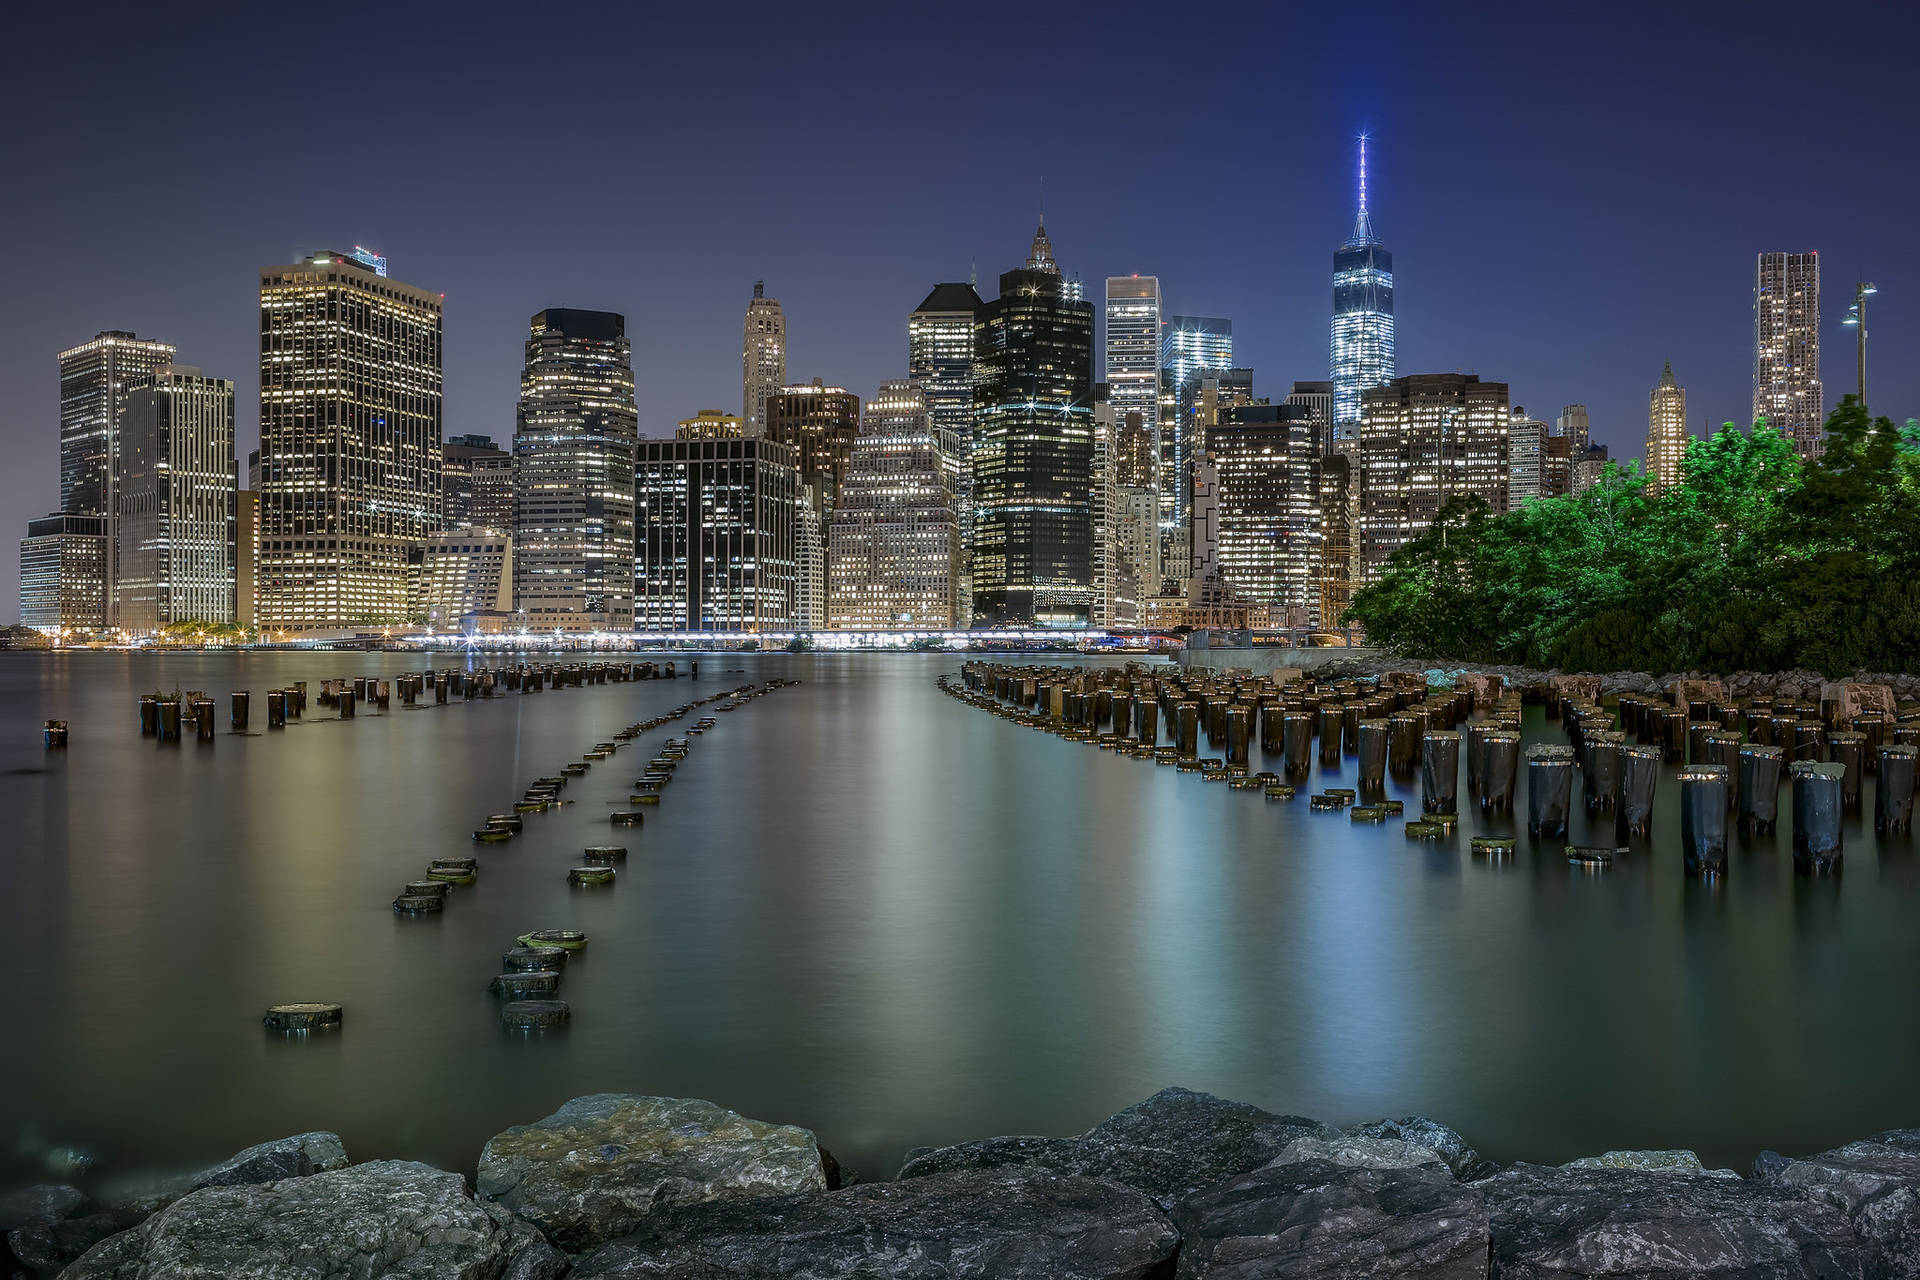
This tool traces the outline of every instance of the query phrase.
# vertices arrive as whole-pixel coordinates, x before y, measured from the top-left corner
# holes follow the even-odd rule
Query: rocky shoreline
[[[1623,693],[1662,694],[1677,681],[1720,681],[1730,698],[1819,699],[1822,687],[1843,680],[1861,684],[1888,686],[1899,700],[1920,698],[1920,676],[1898,673],[1858,672],[1846,677],[1829,677],[1810,669],[1722,674],[1699,672],[1656,674],[1637,671],[1578,673],[1513,666],[1464,663],[1451,660],[1374,655],[1364,658],[1334,659],[1315,669],[1315,675],[1325,678],[1353,677],[1401,672],[1440,672],[1450,675],[1466,673],[1502,676],[1504,685],[1536,699],[1545,698],[1553,677],[1578,674],[1596,676],[1603,696]]]
[[[1613,1152],[1559,1166],[1493,1166],[1448,1126],[1418,1116],[1340,1128],[1180,1089],[1166,1089],[1075,1137],[1004,1137],[910,1152],[893,1181],[863,1182],[845,1173],[808,1130],[750,1119],[704,1101],[606,1093],[572,1100],[548,1117],[494,1136],[471,1177],[401,1160],[352,1164],[336,1135],[315,1132],[263,1144],[137,1201],[100,1205],[73,1186],[38,1186],[0,1197],[0,1271],[10,1277],[61,1275],[76,1280],[163,1280],[167,1277],[449,1277],[455,1280],[710,1280],[715,1277],[1116,1280],[1253,1280],[1257,1277],[1650,1277],[1907,1277],[1920,1275],[1920,1129],[1894,1130],[1809,1157],[1762,1153],[1747,1173],[1706,1169],[1689,1151]]]

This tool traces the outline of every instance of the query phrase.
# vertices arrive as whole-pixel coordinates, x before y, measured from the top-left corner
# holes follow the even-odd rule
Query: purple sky
[[[1900,418],[1920,415],[1920,276],[1914,252],[1920,118],[1910,65],[1920,21],[1909,6],[1449,6],[1124,5],[528,6],[456,5],[200,8],[38,6],[13,20],[0,59],[1,230],[12,249],[0,322],[0,528],[10,545],[58,501],[56,351],[110,327],[176,342],[181,359],[238,383],[241,451],[256,439],[256,267],[358,242],[389,255],[395,278],[446,294],[446,431],[510,436],[525,318],[547,305],[616,309],[628,315],[644,433],[663,434],[698,408],[740,409],[740,316],[757,277],[786,305],[792,378],[823,377],[865,394],[904,370],[904,317],[933,283],[978,269],[985,289],[1025,254],[1041,195],[1057,256],[1097,296],[1107,274],[1158,273],[1169,311],[1229,316],[1259,395],[1326,374],[1331,252],[1352,223],[1352,135],[1372,130],[1374,224],[1396,256],[1400,372],[1467,370],[1501,381],[1538,417],[1580,400],[1617,456],[1642,452],[1648,391],[1670,357],[1696,424],[1748,414],[1754,253],[1817,248],[1824,262],[1828,406],[1853,385],[1853,344],[1838,322],[1861,275],[1881,286],[1872,323],[1874,408]],[[16,555],[0,554],[0,619],[17,617]]]

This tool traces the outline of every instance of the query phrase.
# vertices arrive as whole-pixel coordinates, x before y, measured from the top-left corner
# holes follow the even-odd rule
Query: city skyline
[[[1315,71],[1315,106],[1285,122],[1234,84],[1253,56],[1168,52],[1169,66],[1203,86],[1201,99],[1153,125],[1146,107],[1075,101],[1063,88],[1041,91],[1061,128],[1091,145],[1072,159],[1027,160],[1004,148],[1005,107],[963,127],[939,191],[871,206],[826,178],[771,182],[764,197],[717,213],[696,201],[646,201],[643,176],[690,183],[713,169],[705,153],[749,146],[770,161],[777,150],[826,129],[847,153],[885,149],[902,129],[806,89],[765,141],[749,129],[764,124],[765,89],[691,122],[685,142],[651,139],[621,151],[612,200],[561,239],[543,237],[527,200],[481,174],[520,167],[513,141],[526,129],[451,80],[453,68],[524,61],[530,73],[606,56],[539,35],[511,50],[489,36],[426,60],[460,125],[417,123],[418,137],[389,127],[408,118],[300,104],[252,68],[239,67],[233,88],[281,106],[293,141],[323,135],[379,138],[324,180],[318,171],[264,167],[268,125],[231,119],[207,84],[164,87],[134,72],[139,50],[109,32],[99,59],[62,87],[25,63],[5,92],[86,106],[11,142],[25,198],[0,215],[13,243],[34,246],[15,272],[14,293],[26,303],[0,358],[1,427],[20,464],[0,478],[0,507],[18,528],[56,507],[54,352],[119,328],[177,346],[179,359],[236,382],[238,449],[253,448],[258,424],[248,280],[260,266],[357,240],[390,255],[403,278],[448,296],[445,433],[510,436],[525,315],[550,303],[629,314],[643,436],[670,436],[676,422],[710,406],[731,409],[741,310],[756,278],[784,301],[792,367],[867,395],[899,372],[899,319],[935,282],[992,276],[1031,228],[1044,178],[1050,231],[1090,288],[1117,274],[1158,275],[1167,313],[1232,317],[1242,364],[1256,369],[1256,395],[1325,374],[1327,257],[1351,228],[1354,137],[1369,133],[1373,205],[1396,255],[1398,370],[1459,370],[1510,383],[1516,400],[1591,405],[1596,439],[1620,458],[1640,456],[1648,369],[1669,356],[1687,372],[1694,423],[1744,419],[1752,395],[1752,257],[1771,248],[1818,248],[1831,276],[1821,320],[1830,362],[1848,363],[1850,340],[1835,330],[1855,278],[1882,286],[1874,317],[1876,406],[1909,416],[1920,377],[1900,357],[1912,347],[1912,257],[1897,223],[1908,176],[1891,170],[1875,131],[1835,134],[1839,121],[1884,120],[1889,129],[1913,118],[1877,69],[1878,47],[1825,95],[1815,121],[1779,107],[1718,100],[1713,75],[1754,55],[1765,23],[1757,14],[1724,28],[1705,17],[1678,23],[1657,50],[1632,44],[1641,93],[1633,113],[1601,112],[1602,123],[1526,118],[1500,76],[1472,97],[1419,70],[1415,50],[1444,20],[1395,13],[1378,36],[1382,74],[1364,87]],[[101,198],[122,176],[82,174],[65,184],[35,182],[102,136],[109,109],[139,87],[194,156],[232,160],[235,199],[158,201],[136,218]],[[1164,164],[1203,120],[1286,174],[1282,204],[1133,199],[1153,189],[1121,177],[1107,138],[1115,112],[1149,128],[1111,131]],[[1813,181],[1749,203],[1726,193],[1788,138],[1817,151],[1836,180],[1851,168],[1869,176],[1864,200],[1843,203]],[[1491,65],[1568,53],[1569,25],[1547,18],[1502,26],[1492,47],[1464,55]],[[936,68],[973,61],[964,47],[919,41],[918,18],[882,38],[844,17],[816,38],[916,42]],[[1562,70],[1570,92],[1607,83],[1610,53],[1632,43],[1607,32],[1573,50]],[[279,19],[204,20],[194,37],[233,48],[272,40]],[[1094,53],[1116,37],[1042,13],[1035,35]],[[1501,181],[1470,181],[1453,171],[1450,146],[1466,137],[1499,162]],[[429,23],[403,15],[382,21],[382,39],[395,51],[433,49]],[[1814,27],[1805,37],[1816,61],[1838,58],[1838,33]],[[794,35],[785,19],[739,33],[770,48]],[[1338,32],[1310,14],[1292,39],[1328,45]],[[75,200],[88,199],[87,235],[68,229]],[[1258,37],[1271,25],[1252,11],[1230,18]],[[669,69],[649,94],[673,95],[679,74]],[[890,70],[859,101],[898,88]],[[0,595],[13,599],[12,563],[0,568]],[[153,32],[141,49],[187,37]]]

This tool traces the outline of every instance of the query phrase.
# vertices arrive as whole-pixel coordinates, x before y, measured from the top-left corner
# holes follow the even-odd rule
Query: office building
[[[131,635],[152,636],[180,623],[228,624],[236,620],[237,481],[234,444],[235,416],[234,383],[204,376],[197,367],[162,366],[128,392],[120,414],[119,549],[117,568],[109,584],[109,621]]]
[[[380,275],[371,265],[347,255],[324,253],[260,272],[261,336],[260,373],[261,505],[258,613],[262,633],[324,629],[385,629],[409,621],[411,547],[439,527],[441,516],[443,297]]]
[[[954,442],[959,452],[959,473],[956,486],[956,517],[961,530],[963,552],[956,626],[968,626],[972,615],[970,567],[972,540],[973,482],[973,331],[975,314],[983,304],[973,283],[938,283],[908,319],[908,377],[922,386],[932,428]]]
[[[1337,438],[1334,428],[1332,383],[1324,381],[1296,381],[1282,403],[1304,408],[1314,424],[1314,437],[1319,452],[1324,454],[1330,450]],[[1250,395],[1246,403],[1252,403]]]
[[[1123,422],[1134,414],[1150,437],[1147,458],[1157,468],[1162,332],[1161,298],[1158,277],[1134,275],[1107,278],[1106,287],[1104,377],[1117,420]],[[1141,475],[1135,469],[1138,463],[1126,463],[1127,483],[1157,488],[1157,475]]]
[[[794,542],[800,493],[796,449],[762,438],[689,441],[641,440],[637,473],[635,624],[641,631],[687,631],[756,632],[791,629],[796,592]]]
[[[1236,387],[1239,379],[1234,376],[1234,346],[1231,320],[1216,317],[1174,316],[1167,321],[1162,338],[1160,417],[1160,484],[1163,528],[1186,527],[1191,499],[1191,464],[1201,442],[1204,425],[1195,419],[1203,374],[1210,371],[1223,375],[1229,388]],[[1177,560],[1185,563],[1184,551]]]
[[[828,597],[831,625],[836,631],[905,628],[947,629],[956,625],[962,547],[955,503],[961,452],[951,430],[935,429],[923,389],[914,381],[885,381],[866,409],[841,497],[832,514]]]
[[[234,621],[243,628],[252,629],[257,626],[257,581],[259,495],[256,489],[236,489],[234,558],[235,572],[235,602]]]
[[[829,590],[830,570],[828,521],[833,517],[816,486],[803,483],[800,488],[795,520],[794,551],[795,601],[792,624],[797,631],[831,630]]]
[[[1319,584],[1323,539],[1320,484],[1323,453],[1318,433],[1322,426],[1310,404],[1229,406],[1205,433],[1205,449],[1215,480],[1217,578],[1288,626],[1307,626],[1319,621]]]
[[[1550,430],[1544,421],[1527,416],[1523,407],[1515,406],[1509,424],[1509,502],[1516,510],[1522,503],[1543,497],[1542,477],[1543,459]]]
[[[1091,512],[1093,470],[1092,391],[1093,307],[1068,296],[1042,227],[1027,266],[1001,275],[997,300],[981,305],[975,324],[975,385],[973,606],[976,625],[1084,625],[1092,613]]]
[[[513,605],[530,631],[626,631],[633,620],[634,464],[638,425],[630,347],[622,314],[552,307],[531,317],[514,440]]]
[[[114,510],[118,418],[125,396],[134,384],[174,361],[174,345],[136,337],[132,332],[103,330],[94,339],[59,353],[60,385],[60,510],[72,514],[110,516]]]
[[[1370,218],[1367,184],[1366,138],[1360,140],[1358,207],[1353,233],[1335,253],[1329,378],[1333,384],[1333,410],[1337,434],[1344,439],[1356,435],[1363,412],[1363,393],[1391,381],[1396,375],[1395,330],[1392,255],[1376,236]]]
[[[692,418],[680,420],[676,427],[675,438],[681,440],[710,440],[743,438],[745,434],[743,418],[720,410],[708,409],[700,411]]]
[[[417,609],[429,627],[439,630],[454,628],[473,630],[478,615],[503,615],[513,610],[514,556],[512,535],[495,526],[447,529],[423,539],[419,546]],[[516,624],[532,627],[525,619],[515,618]]]
[[[1819,457],[1824,447],[1824,394],[1820,374],[1820,275],[1818,253],[1770,252],[1758,254],[1754,295],[1754,349],[1753,420],[1765,420],[1790,440],[1799,456],[1809,460]]]
[[[1094,404],[1095,457],[1093,571],[1095,587],[1093,625],[1103,627],[1137,627],[1144,619],[1144,601],[1161,593],[1161,548],[1158,491],[1138,481],[1152,476],[1151,458],[1141,458],[1153,439],[1135,410],[1119,416],[1110,400]]]
[[[1568,438],[1570,451],[1576,455],[1584,454],[1592,447],[1589,409],[1583,404],[1565,405],[1555,421],[1555,433]]]
[[[509,531],[513,526],[513,455],[499,447],[489,435],[468,434],[451,437],[442,446],[443,526],[447,528],[481,527]]]
[[[1646,445],[1646,472],[1648,493],[1657,494],[1680,482],[1688,442],[1690,438],[1687,422],[1685,389],[1678,385],[1669,360],[1650,394],[1649,424]]]
[[[1508,386],[1461,374],[1403,376],[1364,393],[1359,436],[1361,561],[1365,580],[1373,581],[1395,551],[1428,528],[1449,500],[1473,494],[1484,499],[1495,516],[1509,510],[1510,468],[1507,433],[1511,415]]]
[[[767,399],[786,384],[786,325],[780,301],[764,296],[764,282],[756,281],[752,298],[746,311],[743,333],[743,403],[742,416],[746,437],[757,438],[765,434]]]
[[[845,478],[860,428],[861,406],[859,395],[816,378],[809,384],[784,386],[767,398],[764,434],[770,440],[796,448],[802,483],[815,486],[823,511],[832,511]]]
[[[1329,631],[1340,627],[1354,589],[1361,579],[1359,520],[1360,516],[1359,444],[1358,440],[1335,440],[1321,462],[1320,504],[1321,514],[1321,557],[1318,575],[1318,624]]]
[[[106,627],[107,574],[106,519],[100,515],[77,515],[63,512],[28,521],[28,536],[20,543],[20,623],[53,636],[63,633],[100,631]]]
[[[1609,451],[1607,446],[1590,444],[1585,451],[1575,456],[1573,460],[1570,492],[1572,496],[1578,497],[1593,488],[1602,478],[1609,460]]]

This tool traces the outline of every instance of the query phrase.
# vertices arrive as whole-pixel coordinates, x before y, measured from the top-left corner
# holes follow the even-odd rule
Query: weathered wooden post
[[[1596,730],[1587,735],[1584,781],[1584,801],[1589,813],[1614,811],[1620,795],[1626,734],[1612,730]]]
[[[1820,723],[1812,721],[1797,721],[1792,725],[1791,750],[1791,760],[1796,761],[1818,762],[1824,753],[1825,730]]]
[[[1244,768],[1248,762],[1249,732],[1249,707],[1237,703],[1226,707],[1226,760],[1229,765]]]
[[[1572,747],[1550,744],[1536,744],[1526,750],[1529,791],[1529,833],[1535,837],[1565,835],[1567,828],[1574,765]]]
[[[1844,769],[1841,796],[1844,811],[1853,812],[1860,810],[1867,749],[1866,735],[1849,730],[1832,732],[1828,738],[1828,759]]]
[[[216,705],[211,698],[202,697],[194,699],[191,709],[196,728],[197,740],[204,742],[212,742],[216,735]]]
[[[1908,745],[1888,743],[1878,749],[1878,773],[1876,788],[1875,828],[1878,833],[1910,832],[1913,809],[1916,761],[1920,756],[1920,748]]]
[[[158,720],[157,737],[162,742],[179,742],[181,734],[181,706],[179,700],[172,698],[162,698],[157,702]]]
[[[1426,726],[1425,716],[1419,712],[1399,711],[1389,716],[1390,734],[1389,766],[1396,777],[1410,777],[1418,766],[1421,738]]]
[[[1725,766],[1702,764],[1688,767],[1679,772],[1683,863],[1686,874],[1709,877],[1723,875],[1727,868],[1727,846],[1728,772]]]
[[[47,719],[43,726],[43,743],[45,748],[50,750],[63,749],[68,745],[69,734],[67,720]]]
[[[1317,712],[1317,723],[1319,742],[1319,761],[1322,768],[1338,768],[1341,762],[1342,710],[1339,704],[1330,702],[1321,704]]]
[[[266,706],[267,710],[267,725],[269,729],[284,728],[286,723],[288,700],[288,692],[283,689],[268,690]]]
[[[1628,833],[1644,837],[1650,836],[1654,798],[1664,751],[1661,746],[1623,746],[1621,756],[1621,796],[1618,809],[1618,822]]]
[[[1514,809],[1521,751],[1521,733],[1516,729],[1497,725],[1482,731],[1482,764],[1477,798],[1482,811],[1510,811]]]
[[[1833,875],[1841,873],[1843,857],[1842,794],[1845,766],[1796,759],[1790,766],[1794,812],[1793,829],[1793,853],[1796,873],[1812,875]]]
[[[1427,731],[1422,738],[1422,795],[1423,811],[1427,813],[1456,814],[1458,810],[1457,798],[1460,760],[1461,737],[1458,732],[1450,730]]]
[[[159,730],[159,699],[157,695],[142,695],[138,702],[141,737],[156,736]]]
[[[1283,706],[1277,701],[1268,701],[1260,707],[1260,743],[1263,753],[1270,755],[1280,754],[1284,751],[1283,730]],[[1185,735],[1185,707],[1192,705],[1182,703],[1182,735]],[[1194,711],[1197,726],[1197,705]]]
[[[1747,743],[1737,749],[1738,773],[1739,828],[1743,834],[1765,834],[1773,831],[1777,820],[1778,792],[1785,753],[1784,748],[1774,745]]]
[[[1288,777],[1297,780],[1306,778],[1311,771],[1313,718],[1303,711],[1285,711],[1283,715],[1283,739],[1285,751],[1285,772]]]
[[[231,715],[231,727],[234,732],[238,733],[247,731],[250,715],[250,690],[235,690],[230,693]]]
[[[1390,727],[1387,719],[1369,718],[1359,722],[1358,753],[1358,782],[1362,789],[1377,791],[1384,786]]]

